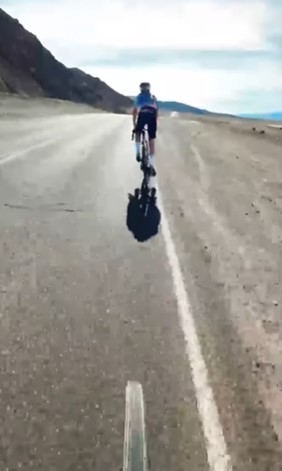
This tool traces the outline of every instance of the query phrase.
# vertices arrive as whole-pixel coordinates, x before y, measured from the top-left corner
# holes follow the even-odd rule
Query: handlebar
[[[143,137],[145,134],[146,129],[147,131],[147,125],[145,125],[145,126],[140,133]],[[136,132],[135,128],[134,130],[133,128],[132,135],[132,140],[134,140],[134,135]]]

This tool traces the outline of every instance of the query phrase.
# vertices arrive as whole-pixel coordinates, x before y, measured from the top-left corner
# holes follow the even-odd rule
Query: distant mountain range
[[[214,116],[218,116],[246,118],[253,119],[269,120],[273,120],[282,121],[282,112],[265,113],[257,114],[244,114],[235,116],[230,114],[222,113],[217,113],[202,109],[191,106],[180,102],[172,101],[159,101],[160,109],[166,111],[176,112],[183,113],[190,113],[198,115]]]
[[[0,8],[0,92],[20,94],[33,97],[49,97],[83,103],[109,111],[122,112],[132,105],[132,101],[127,97],[115,91],[98,78],[93,77],[76,68],[68,68],[58,61],[54,57],[33,34],[24,29],[22,25]]]
[[[255,114],[246,114],[240,115],[241,117],[246,118],[254,119],[269,120],[274,120],[281,121],[282,119],[282,111],[279,112]]]
[[[215,114],[205,110],[195,107],[193,107],[184,103],[179,102],[175,101],[162,101],[158,100],[158,102],[160,110],[171,112],[187,113],[191,113],[199,115],[208,115]],[[129,99],[133,99],[136,97],[130,96]]]
[[[235,115],[224,113],[218,113],[195,107],[193,107],[184,103],[175,101],[158,101],[160,110],[169,112],[188,113],[204,116],[215,116],[220,117],[218,116],[229,118],[236,118],[254,119],[269,120],[273,120],[282,121],[282,112],[265,113],[257,114],[241,114]],[[132,96],[129,98],[133,99],[136,98]]]
[[[158,101],[160,109],[166,111],[185,113],[191,113],[199,115],[203,115],[212,114],[212,113],[206,110],[194,107],[191,106],[180,102],[174,101]]]

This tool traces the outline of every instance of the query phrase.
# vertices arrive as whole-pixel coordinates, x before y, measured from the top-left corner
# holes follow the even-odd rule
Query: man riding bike
[[[151,168],[151,172],[152,176],[156,176],[155,163],[155,141],[157,129],[158,109],[158,105],[156,97],[150,93],[150,83],[142,82],[140,85],[140,92],[136,98],[135,98],[133,110],[133,123],[135,135],[136,151],[136,159],[139,163],[141,160],[141,144],[140,139],[142,130],[147,123],[148,126],[149,142],[150,154],[148,164]]]

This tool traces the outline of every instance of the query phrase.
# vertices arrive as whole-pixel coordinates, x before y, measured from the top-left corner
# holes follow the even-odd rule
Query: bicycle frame
[[[140,134],[141,152],[141,169],[144,173],[144,177],[147,181],[150,175],[150,171],[149,171],[148,167],[149,147],[149,141],[148,130],[147,125],[145,125]],[[132,141],[134,138],[134,134],[137,132],[133,130],[132,135]]]
[[[144,211],[146,217],[148,210],[151,203],[155,204],[156,198],[156,188],[149,189],[149,185],[151,177],[151,170],[148,165],[149,151],[149,142],[148,129],[146,124],[140,133],[141,153],[141,169],[143,172],[143,178],[141,186],[141,200]],[[139,195],[139,189],[135,195],[138,199]],[[133,130],[132,136],[132,140],[133,140],[135,132]]]

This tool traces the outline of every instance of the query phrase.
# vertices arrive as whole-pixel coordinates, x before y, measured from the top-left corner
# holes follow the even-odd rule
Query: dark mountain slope
[[[131,106],[131,99],[118,93],[99,79],[91,76],[78,69],[69,69],[56,59],[41,43],[36,36],[29,32],[16,20],[0,9],[0,90],[8,92],[23,94],[30,96],[44,96],[88,104],[112,111],[117,111]]]

